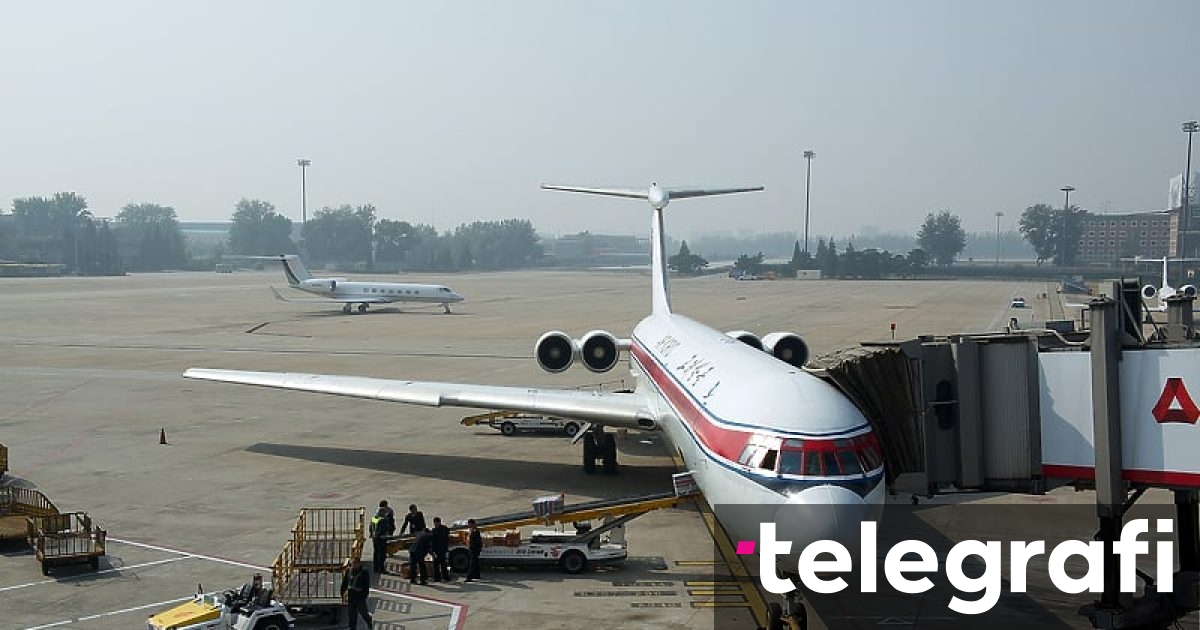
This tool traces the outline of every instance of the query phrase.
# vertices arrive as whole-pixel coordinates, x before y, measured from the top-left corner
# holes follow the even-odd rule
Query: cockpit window
[[[810,440],[794,439],[785,439],[780,446],[777,473],[787,475],[818,476],[841,476],[864,475],[877,469],[883,462],[879,448],[872,432],[849,438],[830,440],[814,439]],[[762,462],[761,467],[769,469],[769,457]]]
[[[766,455],[763,459],[760,467],[767,470],[774,470],[775,468],[778,451],[773,449],[768,451]]]
[[[779,467],[778,471],[782,474],[791,474],[795,475],[802,474],[802,460],[803,454],[800,450],[792,449],[784,449],[781,454]]]

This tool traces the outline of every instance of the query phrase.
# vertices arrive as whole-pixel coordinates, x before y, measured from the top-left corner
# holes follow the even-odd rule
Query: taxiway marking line
[[[47,628],[57,627],[100,618],[118,615],[171,604],[184,602],[192,599],[192,597],[184,597],[152,603],[140,606],[132,607],[91,615],[79,617],[74,619],[61,621],[43,625],[29,627],[23,630],[41,630]]]
[[[0,592],[15,590],[50,583],[55,583],[79,580],[104,574],[129,570],[190,559],[186,557],[175,557],[132,565],[111,568],[90,573],[72,576],[68,576],[58,579],[50,579],[3,587],[0,587]]]

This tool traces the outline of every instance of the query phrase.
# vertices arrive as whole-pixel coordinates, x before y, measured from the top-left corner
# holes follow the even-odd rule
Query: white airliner
[[[331,301],[343,303],[342,313],[351,314],[353,304],[358,303],[358,313],[366,312],[371,304],[403,302],[441,304],[446,314],[450,314],[449,304],[462,302],[465,298],[448,287],[439,285],[367,281],[349,281],[344,278],[314,278],[296,255],[279,255],[270,257],[256,257],[280,262],[289,286],[294,289],[324,297],[319,300],[304,300],[319,302]],[[285,297],[272,286],[272,291],[278,299],[289,302],[302,301]]]
[[[611,472],[616,466],[615,439],[602,427],[620,427],[661,432],[695,477],[697,484],[733,540],[758,540],[760,522],[775,517],[778,540],[792,540],[791,554],[779,556],[779,571],[795,576],[799,551],[810,542],[828,538],[856,548],[860,521],[879,518],[884,500],[883,461],[875,435],[862,413],[837,389],[802,369],[808,353],[807,345],[795,333],[773,333],[760,338],[746,331],[723,333],[672,311],[665,260],[662,212],[669,200],[762,190],[758,188],[710,189],[667,189],[655,184],[644,190],[582,188],[544,185],[544,189],[646,199],[652,207],[652,311],[626,340],[596,329],[577,339],[558,331],[547,332],[535,343],[535,358],[543,370],[560,373],[577,360],[596,373],[616,367],[621,350],[627,350],[636,386],[634,392],[622,393],[461,384],[291,373],[254,372],[191,368],[185,377],[422,405],[506,409],[581,419],[592,424],[583,437],[584,470],[594,472],[596,458]],[[804,611],[791,594],[788,609]],[[719,509],[721,505],[736,507],[751,505],[756,509]]]

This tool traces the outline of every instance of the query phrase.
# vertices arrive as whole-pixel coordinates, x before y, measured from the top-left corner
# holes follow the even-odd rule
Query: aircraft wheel
[[[569,422],[564,427],[564,432],[566,436],[571,438],[575,437],[580,429],[579,425],[573,422]]]
[[[610,433],[604,433],[603,445],[600,449],[605,473],[614,475],[617,471],[617,454],[615,437]]]
[[[368,308],[368,304],[367,303],[366,303],[359,304],[358,309],[358,313],[363,313],[367,312]]]
[[[783,612],[782,607],[778,602],[773,602],[768,605],[767,614],[766,630],[784,630],[783,619]]]
[[[516,434],[517,428],[515,424],[511,422],[502,422],[500,429],[501,433],[506,436],[512,436]]]
[[[345,314],[350,314],[352,310],[352,306],[350,303],[346,303],[342,308],[342,312]]]
[[[595,437],[593,433],[589,432],[583,439],[583,467],[585,474],[593,474],[595,471],[595,462],[597,447]]]

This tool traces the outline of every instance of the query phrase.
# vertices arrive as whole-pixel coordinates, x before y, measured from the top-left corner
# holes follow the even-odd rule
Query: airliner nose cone
[[[779,539],[792,541],[792,562],[807,545],[820,540],[831,540],[840,543],[853,554],[860,546],[860,524],[866,520],[876,520],[879,511],[853,491],[832,484],[808,488],[790,496],[777,510],[774,518]]]

